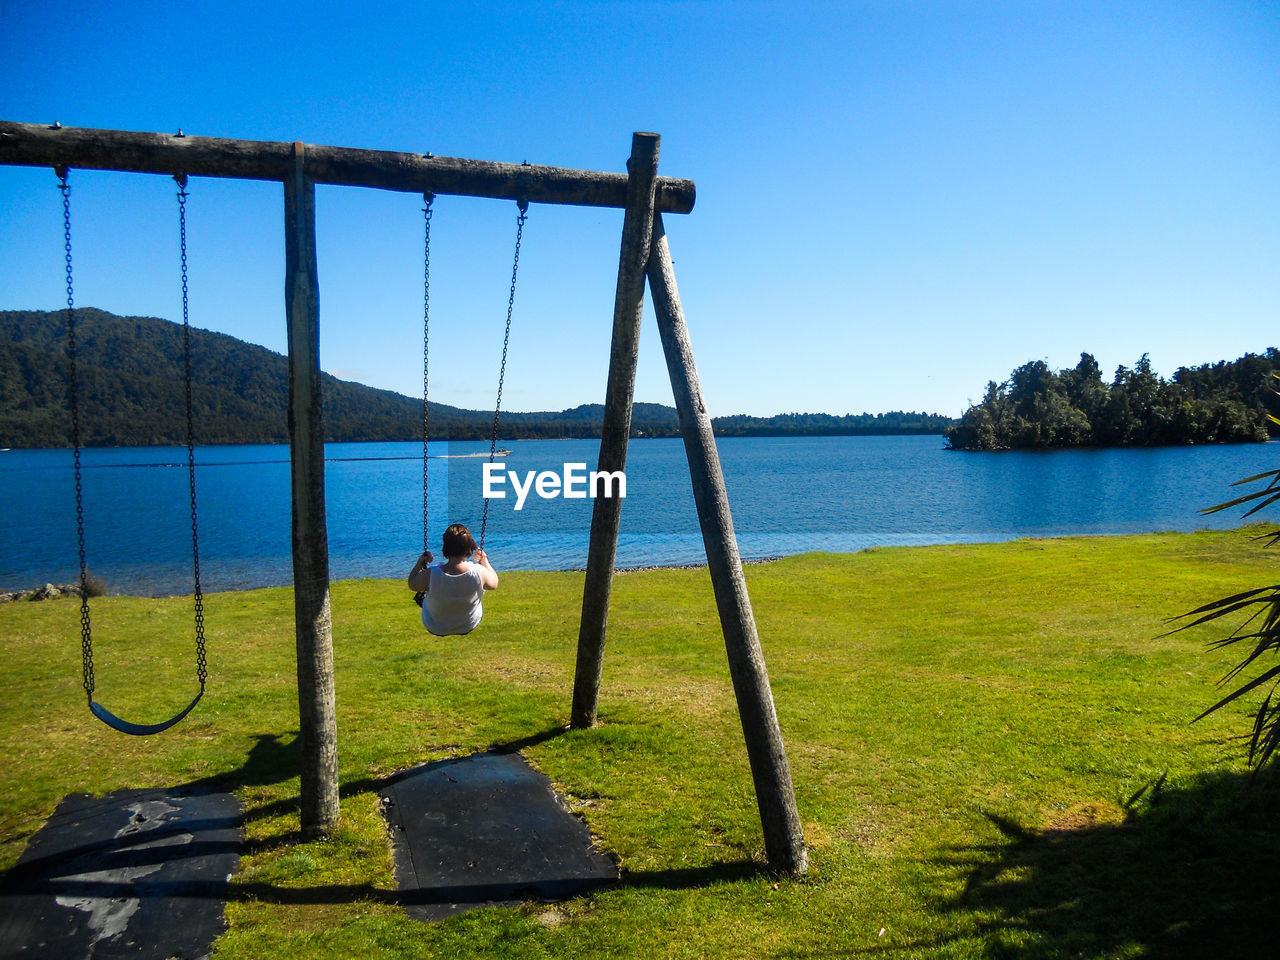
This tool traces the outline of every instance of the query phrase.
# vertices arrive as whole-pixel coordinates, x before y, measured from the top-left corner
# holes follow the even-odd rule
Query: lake
[[[1232,481],[1277,467],[1275,445],[984,453],[947,452],[940,436],[907,437],[725,438],[718,442],[743,559],[774,557],[816,550],[849,552],[872,546],[1007,540],[1020,537],[1126,533],[1236,526],[1241,509],[1204,518],[1197,510],[1235,496]],[[88,568],[118,592],[147,595],[190,593],[190,531],[185,448],[120,448],[83,451]],[[199,447],[197,457],[202,582],[207,591],[291,584],[289,463],[287,446]],[[332,578],[403,577],[422,547],[422,465],[420,445],[412,443],[327,445],[326,489]],[[8,506],[0,551],[0,591],[77,579],[72,458],[66,450],[0,451],[0,496]],[[679,439],[644,439],[630,443],[618,566],[672,565],[705,562],[682,443]],[[497,569],[582,569],[586,560],[592,504],[591,499],[542,499],[532,492],[519,512],[508,482],[506,500],[491,500],[486,546]],[[435,547],[447,522],[467,522],[478,535],[482,503],[479,472],[485,459],[456,456],[488,449],[486,443],[432,443],[430,466],[431,541]],[[506,468],[522,477],[530,470],[562,473],[565,462],[595,465],[597,440],[509,441]]]

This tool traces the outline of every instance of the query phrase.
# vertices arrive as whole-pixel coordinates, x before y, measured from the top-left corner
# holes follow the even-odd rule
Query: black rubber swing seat
[[[194,699],[178,713],[167,720],[151,724],[136,724],[118,717],[99,703],[90,698],[88,705],[92,713],[111,728],[123,733],[136,736],[147,736],[161,732],[177,724],[189,714],[201,699],[205,691],[203,683]]]

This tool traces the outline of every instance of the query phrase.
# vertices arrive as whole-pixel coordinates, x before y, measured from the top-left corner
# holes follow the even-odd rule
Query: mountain
[[[185,444],[182,326],[163,319],[119,316],[94,308],[77,308],[77,366],[80,384],[80,425],[83,446]],[[226,335],[191,329],[193,408],[196,444],[287,442],[288,361],[284,356]],[[0,447],[59,447],[71,444],[67,394],[65,311],[0,311]],[[321,380],[327,441],[409,441],[421,438],[422,400],[324,375]],[[729,417],[712,420],[717,435],[771,435],[865,433],[939,433],[954,421],[931,414],[896,413],[839,417],[823,414],[787,414],[771,418]],[[562,411],[502,412],[501,439],[599,437],[604,406],[587,404]],[[492,429],[493,411],[469,410],[433,402],[429,411],[432,438],[487,439]],[[632,428],[634,436],[679,436],[679,425],[674,407],[639,402],[633,407]]]
[[[77,353],[81,392],[81,439],[85,446],[180,444],[185,442],[182,327],[157,318],[120,317],[94,308],[77,309]],[[284,356],[223,334],[192,329],[193,404],[197,444],[278,442],[287,441],[287,361]],[[70,444],[70,425],[66,405],[65,312],[3,311],[0,320],[0,444],[8,446],[64,446]],[[324,376],[323,387],[327,440],[406,440],[420,436],[421,401]],[[431,413],[442,433],[456,425],[481,437],[482,414],[434,404]]]

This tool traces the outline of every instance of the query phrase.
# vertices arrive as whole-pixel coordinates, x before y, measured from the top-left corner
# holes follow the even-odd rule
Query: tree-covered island
[[[1267,414],[1275,383],[1273,373],[1280,369],[1280,351],[1273,347],[1262,354],[1249,353],[1236,360],[1179,368],[1168,381],[1154,372],[1146,354],[1131,368],[1119,366],[1110,384],[1104,383],[1099,365],[1092,355],[1083,352],[1077,367],[1052,371],[1044,361],[1031,361],[1015,369],[1005,383],[989,382],[982,401],[969,407],[958,424],[944,431],[950,449],[984,451],[1080,447],[1181,445],[1215,443],[1264,442],[1269,438]]]

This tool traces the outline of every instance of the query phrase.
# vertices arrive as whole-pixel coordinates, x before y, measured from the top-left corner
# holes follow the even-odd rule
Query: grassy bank
[[[68,600],[0,605],[0,750],[5,758],[0,816],[0,866],[10,866],[64,794],[221,779],[245,800],[247,844],[216,957],[695,957],[1248,956],[1276,932],[1274,791],[1246,791],[1239,745],[1226,741],[1247,728],[1245,703],[1191,726],[1232,660],[1205,652],[1206,630],[1159,638],[1166,617],[1228,592],[1269,582],[1273,564],[1244,531],[873,550],[855,555],[807,555],[747,569],[811,854],[812,872],[802,882],[777,881],[762,870],[762,841],[706,569],[643,571],[616,578],[598,729],[566,733],[582,581],[581,573],[505,573],[480,631],[465,640],[429,638],[401,584],[367,581],[333,586],[343,827],[326,843],[298,840],[292,592],[265,590],[208,597],[211,688],[196,712],[175,730],[146,740],[122,737],[91,720],[80,689],[77,602]],[[391,860],[373,786],[380,776],[415,763],[528,739],[525,756],[552,778],[624,869],[621,887],[560,906],[476,911],[433,926],[415,923],[389,902]],[[113,598],[94,602],[99,698],[122,716],[154,719],[187,702],[193,690],[188,600]]]

